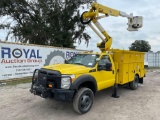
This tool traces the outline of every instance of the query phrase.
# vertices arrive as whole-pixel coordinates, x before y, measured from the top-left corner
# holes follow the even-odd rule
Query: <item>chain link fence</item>
[[[151,52],[147,52],[145,55],[145,60],[148,64],[148,67],[160,67],[160,51],[156,52],[155,52],[149,51]]]

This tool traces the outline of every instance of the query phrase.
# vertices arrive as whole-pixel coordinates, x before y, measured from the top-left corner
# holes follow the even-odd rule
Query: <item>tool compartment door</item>
[[[123,84],[128,82],[129,73],[128,70],[128,63],[122,63],[119,68],[119,74],[118,72],[119,76],[119,83],[117,84]]]
[[[128,71],[129,73],[128,78],[129,76],[128,82],[135,80],[134,79],[135,74],[134,71],[134,64],[133,63],[129,63],[129,70]]]

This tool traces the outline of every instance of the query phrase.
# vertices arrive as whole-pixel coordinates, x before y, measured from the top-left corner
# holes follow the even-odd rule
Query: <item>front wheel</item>
[[[80,114],[82,114],[86,113],[91,109],[94,99],[94,95],[91,89],[87,88],[83,88],[79,89],[74,98],[73,103],[73,107],[76,112]]]

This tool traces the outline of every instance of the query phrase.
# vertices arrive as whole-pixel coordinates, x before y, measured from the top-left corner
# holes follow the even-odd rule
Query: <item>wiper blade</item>
[[[80,63],[72,63],[75,64],[86,66],[84,64]]]

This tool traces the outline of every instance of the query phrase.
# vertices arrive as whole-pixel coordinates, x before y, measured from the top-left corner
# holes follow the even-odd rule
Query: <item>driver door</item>
[[[100,68],[100,71],[98,67],[97,69],[97,76],[96,81],[97,79],[98,90],[104,89],[110,87],[114,85],[115,81],[115,74],[113,61],[111,61],[112,59],[111,60],[109,55],[103,55],[98,63],[99,64],[104,64],[104,68]],[[112,64],[110,69],[106,68],[106,66],[105,66],[107,63],[110,64]],[[96,66],[99,67],[99,66],[100,65]]]

